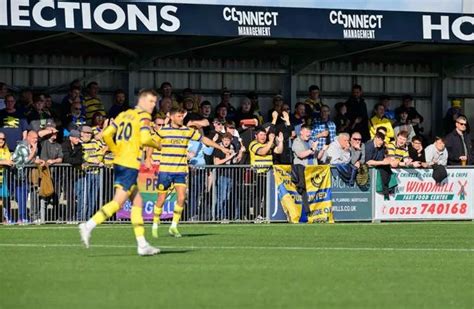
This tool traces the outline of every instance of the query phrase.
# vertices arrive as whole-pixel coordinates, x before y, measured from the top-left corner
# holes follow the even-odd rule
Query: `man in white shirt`
[[[437,164],[437,165],[441,165],[445,166],[447,165],[448,155],[443,138],[439,137],[435,137],[435,139],[434,143],[428,146],[425,150],[425,155],[426,163],[430,166]]]

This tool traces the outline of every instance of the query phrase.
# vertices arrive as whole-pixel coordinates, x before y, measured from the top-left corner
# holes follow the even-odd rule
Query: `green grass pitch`
[[[140,257],[136,255],[135,242],[130,225],[104,225],[94,231],[91,248],[87,250],[80,245],[76,226],[12,227],[0,227],[0,308],[228,308],[474,308],[474,224],[470,222],[423,222],[419,223],[307,225],[181,225],[182,239],[167,237],[167,224],[161,227],[159,239],[149,241],[163,250],[162,254],[152,257]]]

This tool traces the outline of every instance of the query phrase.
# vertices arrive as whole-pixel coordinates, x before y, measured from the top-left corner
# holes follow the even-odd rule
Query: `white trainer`
[[[89,244],[91,235],[91,231],[87,228],[86,223],[83,223],[79,224],[79,230],[81,238],[82,241],[86,248],[89,248]]]
[[[160,249],[154,247],[149,244],[144,245],[146,246],[138,246],[137,251],[139,256],[150,256],[155,255],[160,253]]]

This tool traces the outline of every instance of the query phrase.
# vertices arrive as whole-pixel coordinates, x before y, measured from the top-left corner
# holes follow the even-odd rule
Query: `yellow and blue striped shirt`
[[[251,142],[249,146],[250,156],[251,165],[253,166],[264,167],[271,167],[273,164],[273,157],[272,153],[273,151],[271,148],[267,155],[262,156],[262,155],[257,154],[257,151],[262,148],[265,147],[266,144],[259,143],[259,142],[255,140]],[[257,172],[260,173],[266,172],[266,169],[258,169]]]
[[[175,173],[188,174],[187,153],[188,147],[190,140],[200,141],[202,137],[199,131],[183,126],[179,128],[174,128],[169,125],[167,125],[156,132],[161,145],[160,155],[159,159],[160,163],[160,172]]]

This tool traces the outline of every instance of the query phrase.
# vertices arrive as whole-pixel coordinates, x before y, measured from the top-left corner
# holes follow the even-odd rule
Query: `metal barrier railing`
[[[20,169],[14,168],[3,168],[3,176],[1,180],[0,199],[2,210],[3,223],[11,224],[75,223],[86,220],[92,215],[106,202],[112,199],[114,192],[113,184],[114,176],[112,168],[95,166],[89,166],[84,169],[77,168],[64,164],[50,166],[51,177],[54,188],[54,194],[48,198],[40,197],[39,192],[40,181],[38,177],[37,166],[26,166]],[[190,168],[188,179],[188,192],[186,205],[182,220],[184,222],[220,222],[224,223],[232,221],[251,222],[262,222],[268,219],[267,214],[267,185],[268,169],[254,168],[247,166],[224,165],[226,166],[207,166]],[[109,221],[117,221],[113,216]]]

